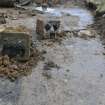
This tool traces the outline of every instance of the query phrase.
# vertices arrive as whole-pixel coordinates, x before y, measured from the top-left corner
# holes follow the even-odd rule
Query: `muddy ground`
[[[67,35],[61,39],[63,40],[59,42],[57,41],[53,42],[52,40],[37,40],[37,37],[35,33],[36,19],[36,14],[31,13],[30,11],[26,11],[12,8],[8,9],[2,8],[0,11],[5,13],[7,16],[6,20],[7,22],[6,26],[16,26],[23,25],[29,29],[31,30],[32,37],[35,44],[35,47],[41,52],[43,52],[43,59],[38,62],[37,66],[33,69],[31,74],[25,77],[18,79],[14,82],[10,82],[8,79],[2,78],[0,80],[0,105],[104,105],[105,103],[105,83],[104,85],[105,77],[105,56],[104,44],[103,46],[101,39],[100,41],[100,36],[94,29],[86,28],[86,26],[92,24],[94,19],[92,15],[87,9],[85,10],[81,7],[78,8],[74,6],[68,10],[73,16],[68,15],[70,16],[64,20],[71,19],[73,25],[68,25],[68,26],[71,30],[69,31],[72,31],[65,34]]]

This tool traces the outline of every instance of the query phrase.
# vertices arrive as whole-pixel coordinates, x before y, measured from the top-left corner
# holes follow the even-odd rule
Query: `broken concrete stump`
[[[11,58],[17,57],[16,58],[17,60],[24,61],[28,60],[30,56],[30,50],[31,40],[30,35],[29,35],[25,33],[19,32],[21,33],[17,32],[1,32],[0,35],[0,43],[2,47],[1,50],[2,48],[1,52],[3,56],[7,55]]]
[[[59,17],[57,17],[49,15],[42,15],[44,16],[41,15],[39,16],[37,16],[36,32],[38,35],[38,37],[42,39],[42,38],[47,39],[55,39],[57,37],[58,33],[62,32],[61,31],[61,18]]]

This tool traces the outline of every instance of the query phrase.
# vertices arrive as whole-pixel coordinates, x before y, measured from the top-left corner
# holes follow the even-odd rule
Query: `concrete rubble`
[[[50,15],[40,15],[38,16],[37,16],[36,31],[36,32],[41,39],[57,39],[55,38],[59,37],[63,30],[61,29],[62,25],[61,27],[62,24],[61,21],[62,23],[61,18],[62,17],[57,17]]]

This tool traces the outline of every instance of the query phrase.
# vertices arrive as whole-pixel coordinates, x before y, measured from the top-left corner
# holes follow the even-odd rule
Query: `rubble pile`
[[[24,62],[20,62],[18,61],[14,58],[11,59],[8,55],[7,55],[2,56],[1,54],[0,59],[0,76],[2,77],[6,77],[10,79],[12,81],[16,80],[18,77],[25,76],[31,73],[32,69],[37,63],[39,59],[40,58],[39,53],[35,48],[31,48],[31,52],[30,59],[28,61]]]

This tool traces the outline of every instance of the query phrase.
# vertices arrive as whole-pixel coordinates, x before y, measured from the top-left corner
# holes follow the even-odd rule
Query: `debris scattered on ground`
[[[36,65],[36,64],[39,59],[39,52],[34,48],[33,48],[29,49],[32,50],[32,51],[29,52],[31,53],[30,56],[29,61],[24,62],[20,62],[15,59],[14,59],[9,56],[5,54],[2,56],[0,56],[0,66],[1,64],[0,70],[0,74],[3,76],[7,76],[5,77],[12,79],[10,80],[14,80],[19,77],[23,75],[27,75],[32,69],[32,67]],[[54,41],[59,42],[67,35],[67,32],[61,30],[61,24],[62,26],[61,22],[62,22],[60,17],[56,17],[55,15],[53,16],[51,16],[47,18],[45,17],[44,19],[42,16],[42,21],[41,21],[38,16],[37,26],[36,24],[36,30],[38,34],[41,34],[46,38],[47,35],[47,38],[52,39],[52,43],[47,45],[50,47],[52,46]],[[31,14],[31,11],[30,14],[28,10],[20,11],[17,11],[17,13],[14,13],[14,12],[10,10],[11,11],[7,11],[6,15],[7,17],[7,21],[10,17],[10,20],[18,20],[20,15],[20,18],[22,14],[25,14],[22,12],[27,12],[31,15],[37,15],[33,13]],[[26,33],[30,31],[31,30],[29,30],[22,26],[18,26],[20,27],[6,27],[5,33],[6,31],[6,33],[17,32],[22,32],[24,31]],[[47,62],[44,67],[44,71],[49,71],[52,69],[50,68],[55,68],[59,69],[59,66],[55,64],[53,63],[55,62]],[[86,35],[89,37],[91,37],[90,32],[88,35],[88,32],[81,32],[80,30],[80,37],[82,37]],[[79,36],[77,32],[76,33],[74,32],[68,32],[71,37],[71,35],[78,36]],[[19,0],[18,4],[20,1],[20,6],[23,1],[26,5],[26,3],[30,2],[30,0],[26,0],[27,1],[25,3],[25,0],[20,0],[22,1]],[[47,72],[48,74],[45,73],[45,75],[49,78],[51,77],[50,73]],[[69,13],[67,13],[66,19],[68,19]],[[58,1],[55,0],[55,4],[57,4]],[[71,16],[73,17],[69,20],[71,20],[75,17],[73,16]],[[33,49],[36,51],[33,53]],[[47,52],[43,52],[44,55]],[[81,0],[77,0],[79,1]],[[24,15],[23,17],[25,17]],[[3,30],[2,28],[1,30]],[[43,15],[44,17],[44,14]],[[47,15],[48,17],[48,14]],[[65,15],[64,16],[65,18]]]
[[[96,34],[97,33],[93,30],[87,29],[89,30],[80,30],[78,33],[78,35],[79,37],[87,39],[88,38],[94,38]]]
[[[32,68],[36,66],[37,63],[40,58],[40,56],[38,50],[34,49],[36,48],[31,48],[31,53],[29,61],[24,62],[20,62],[18,61],[14,58],[11,59],[7,56],[9,55],[0,56],[0,76],[6,77],[10,79],[12,81],[13,81],[18,78],[22,76],[24,76],[30,74],[32,72]]]

